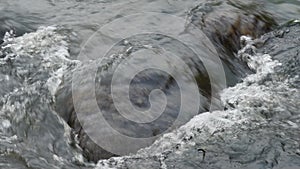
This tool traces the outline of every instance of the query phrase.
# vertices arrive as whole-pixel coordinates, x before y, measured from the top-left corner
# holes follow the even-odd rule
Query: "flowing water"
[[[272,148],[279,144],[286,150],[282,158],[293,167],[300,167],[299,160],[300,149],[299,144],[299,97],[297,69],[299,58],[295,58],[295,69],[287,66],[294,62],[282,64],[288,68],[275,68],[281,64],[266,55],[258,57],[252,53],[250,58],[245,55],[247,48],[251,48],[250,39],[243,50],[237,51],[243,46],[235,45],[241,35],[246,34],[257,37],[292,19],[300,19],[300,0],[283,1],[275,0],[258,1],[252,0],[242,1],[211,1],[175,0],[90,0],[0,0],[0,37],[1,41],[0,62],[0,168],[92,168],[96,167],[161,168],[175,164],[179,167],[202,168],[240,167],[245,164],[249,164],[248,168],[281,168],[289,166],[276,162],[278,151]],[[195,69],[197,83],[200,89],[201,96],[200,113],[210,110],[209,104],[217,100],[225,104],[226,111],[219,110],[213,116],[208,113],[192,118],[195,114],[184,118],[184,123],[193,119],[181,128],[179,134],[172,133],[163,137],[148,149],[140,151],[137,157],[120,157],[110,161],[103,160],[95,164],[100,157],[98,151],[86,152],[82,147],[85,141],[74,139],[73,134],[81,134],[73,129],[77,125],[72,114],[74,107],[71,102],[70,89],[73,72],[82,69],[89,69],[98,58],[90,58],[84,62],[78,59],[81,49],[93,34],[104,25],[125,16],[143,12],[154,12],[181,17],[186,24],[191,23],[201,27],[205,24],[203,30],[216,48],[216,51],[208,51],[200,45],[199,49],[211,56],[219,54],[224,68],[227,84],[221,87],[216,83],[218,90],[225,89],[214,95],[212,91],[213,84],[207,80],[207,74],[200,61],[192,59],[194,54],[189,52],[178,42],[160,34],[153,36],[134,36],[129,39],[130,45],[124,41],[119,42],[108,55],[122,51],[117,55],[128,54],[128,50],[139,51],[150,43],[154,46],[166,45],[168,49],[185,54],[189,66]],[[131,136],[147,137],[151,134],[156,135],[174,118],[172,112],[177,110],[178,87],[167,75],[153,71],[143,76],[152,78],[139,81],[139,77],[132,81],[132,102],[142,108],[149,108],[149,102],[143,101],[144,95],[148,95],[153,86],[162,86],[170,102],[167,106],[168,118],[159,122],[159,126],[140,126],[135,132],[136,126],[121,120],[116,123],[117,128],[121,128],[120,132],[128,132],[127,128],[133,128]],[[149,156],[161,153],[173,143],[177,145],[182,136],[187,137],[194,134],[196,127],[203,132],[196,142],[206,144],[206,150],[218,151],[221,147],[213,149],[214,146],[222,146],[234,163],[222,163],[225,159],[219,157],[210,165],[176,158],[176,153],[171,153],[168,157],[158,156],[152,162]],[[247,28],[232,27],[233,34],[225,31],[213,32],[212,30],[233,22],[234,15],[242,11],[251,28],[253,19],[256,24],[247,33]],[[98,105],[110,113],[116,110],[109,107],[111,100],[101,97],[111,79],[104,79],[104,84],[97,84]],[[185,155],[193,157],[192,142],[182,142]],[[95,65],[99,67],[97,80],[109,76],[111,70]],[[111,43],[112,38],[108,37],[104,40],[95,42],[95,46],[104,46]],[[213,16],[229,15],[233,17],[225,18],[224,25],[222,21],[215,21]],[[118,22],[115,26],[121,29],[130,26],[126,22]],[[269,123],[257,116],[257,111],[267,119],[278,119]],[[224,130],[230,129],[236,134],[219,132],[220,126],[224,126]],[[270,139],[273,132],[281,137],[280,141]],[[211,22],[198,22],[205,17],[212,17]],[[217,64],[211,59],[208,65],[213,69]],[[207,138],[208,133],[218,133],[204,141],[200,137]],[[186,98],[189,107],[193,105],[193,98]],[[105,66],[112,62],[119,62],[108,57]],[[252,156],[242,155],[245,150],[252,152]],[[190,43],[198,44],[207,39],[204,38]],[[108,114],[105,118],[110,119],[118,118]],[[287,79],[291,81],[280,83],[280,79]],[[208,154],[206,158],[213,159],[214,155]],[[260,53],[270,53],[266,48]],[[232,142],[237,145],[223,146]],[[289,48],[277,53],[288,52]],[[235,39],[226,42],[225,33],[228,39]],[[263,21],[268,26],[260,26]],[[162,64],[153,60],[152,64]],[[189,86],[190,82],[184,82],[185,86]],[[77,75],[85,76],[84,71]],[[184,74],[181,67],[178,72]],[[247,133],[254,138],[246,137]],[[225,142],[218,145],[214,142]],[[266,141],[269,146],[263,147]],[[254,121],[255,125],[247,124]],[[212,16],[207,15],[212,10]],[[263,7],[256,4],[263,3]],[[260,162],[254,164],[255,159]],[[144,63],[141,59],[138,64]],[[143,27],[154,26],[150,24]],[[65,85],[62,90],[60,85]],[[255,18],[246,14],[252,14]]]

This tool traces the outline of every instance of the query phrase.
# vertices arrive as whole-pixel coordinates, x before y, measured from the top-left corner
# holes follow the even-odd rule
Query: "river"
[[[297,101],[299,90],[279,84],[264,85],[257,87],[273,70],[277,62],[270,61],[266,55],[261,59],[253,58],[257,62],[245,61],[242,57],[243,50],[239,43],[241,35],[249,35],[256,38],[294,19],[300,19],[300,0],[248,0],[244,1],[234,0],[126,0],[0,0],[0,7],[0,86],[0,168],[95,168],[124,167],[127,159],[129,168],[139,168],[138,158],[116,157],[116,163],[100,159],[137,153],[137,150],[150,146],[149,151],[141,149],[141,155],[159,153],[158,149],[168,147],[168,142],[177,142],[176,138],[168,139],[168,134],[183,125],[184,134],[197,123],[208,123],[208,131],[221,125],[234,128],[234,125],[215,123],[207,111],[228,115],[229,120],[243,122],[238,116],[248,118],[247,111],[256,118],[254,111],[264,111],[267,117],[269,112],[284,110],[290,112],[288,124],[296,131],[299,126],[299,105]],[[104,119],[119,133],[135,139],[125,140],[122,136],[115,143],[111,141],[104,125],[94,127],[93,122],[98,119],[92,114],[98,106],[104,113]],[[279,129],[273,124],[265,128],[258,128],[263,131],[259,135],[251,130],[247,131],[251,135],[258,138],[269,134],[268,130],[278,130],[279,135],[287,128]],[[170,161],[159,165],[162,168],[175,162],[177,166],[196,168],[197,165],[191,164],[186,161],[177,162],[170,157]],[[97,141],[104,140],[102,146],[113,153],[102,151],[86,137],[86,133]],[[287,92],[292,100],[277,101],[285,97],[272,98],[272,92]],[[255,107],[258,100],[264,97],[262,109],[250,111],[250,107]],[[160,59],[161,54],[172,52],[180,57]],[[292,139],[287,139],[285,144],[297,140],[295,132],[286,134]],[[276,166],[273,161],[265,165],[258,165],[252,167],[272,168]],[[230,153],[234,159],[242,148],[238,146]],[[145,114],[136,116],[130,113],[148,110],[152,115]],[[252,141],[242,136],[237,145],[241,145]],[[252,163],[254,159],[243,156],[244,161],[240,162],[236,167],[242,163]],[[131,55],[137,55],[138,59],[134,59],[124,64],[123,61]],[[149,120],[158,118],[157,122],[146,125]],[[142,68],[147,70],[137,75],[136,70]],[[153,137],[149,140],[137,141],[138,138]],[[89,77],[92,82],[101,82],[89,87]],[[144,162],[143,167],[158,167]],[[115,113],[121,110],[123,114],[128,120]],[[125,81],[130,84],[128,93],[126,92]],[[265,125],[264,121],[255,118],[260,125]],[[210,142],[220,141],[220,138],[211,138]],[[128,103],[123,100],[128,94],[130,98]],[[156,114],[165,108],[165,115]],[[159,67],[162,71],[153,71],[153,67]],[[89,97],[91,93],[95,93],[95,99]],[[283,102],[286,106],[273,106]],[[294,149],[300,152],[300,147],[287,148]],[[260,155],[253,152],[254,156],[260,159]],[[112,103],[121,106],[111,108]],[[287,115],[279,114],[277,119]],[[128,106],[131,102],[136,109]],[[117,83],[113,87],[109,86],[113,82]],[[149,61],[147,55],[153,55]],[[289,72],[292,76],[298,72]],[[85,132],[81,131],[83,123]],[[195,116],[203,112],[203,116]],[[161,141],[153,143],[157,138]],[[236,111],[242,112],[236,116]],[[204,57],[197,58],[199,54]],[[208,147],[213,145],[205,143]],[[110,91],[115,88],[115,93]]]

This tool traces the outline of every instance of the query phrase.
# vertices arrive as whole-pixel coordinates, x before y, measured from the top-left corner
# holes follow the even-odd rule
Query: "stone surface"
[[[259,39],[249,42],[239,53],[240,60],[248,55],[246,63],[250,66],[256,64],[254,69],[256,73],[247,76],[242,82],[231,88],[226,89],[222,94],[222,98],[227,110],[201,114],[192,119],[191,121],[179,129],[165,136],[157,141],[150,147],[140,150],[136,155],[114,158],[99,161],[98,168],[151,168],[155,163],[162,168],[192,168],[215,169],[241,168],[254,169],[258,168],[263,169],[278,169],[282,168],[291,169],[297,169],[300,167],[299,140],[300,113],[299,92],[299,45],[300,25],[287,26],[266,34]],[[278,31],[286,32],[283,36],[277,36]],[[253,49],[252,53],[245,49]]]
[[[249,71],[245,64],[234,57],[234,53],[236,53],[240,47],[239,37],[244,34],[248,34],[257,37],[270,30],[276,23],[263,10],[260,5],[252,5],[247,2],[241,2],[234,5],[229,2],[231,1],[205,1],[189,11],[189,15],[190,23],[200,27],[211,40],[216,47],[223,61],[229,85],[233,85]],[[73,135],[78,142],[79,146],[83,149],[83,153],[88,160],[95,162],[102,158],[107,158],[114,155],[103,150],[90,139],[85,133],[77,119],[73,104],[72,87],[72,71],[69,73],[65,75],[63,84],[56,94],[56,110],[68,123],[74,130]],[[83,65],[83,67],[76,70],[78,74],[84,77],[84,71],[87,71],[91,67],[88,65]],[[84,98],[87,92],[90,88],[82,88],[82,95],[74,97]],[[101,88],[99,90],[105,92],[103,93],[97,96],[101,98],[106,98],[105,89]],[[110,102],[108,97],[107,100],[97,104],[103,104],[109,106]],[[199,69],[201,65],[197,63],[191,66]],[[145,97],[145,93],[139,93],[137,92],[133,95],[141,95]],[[156,78],[160,85],[164,85],[164,82]],[[177,105],[175,101],[172,108],[171,106],[169,112]],[[200,77],[200,81],[203,83],[204,76]],[[84,104],[89,104],[90,100],[86,100]],[[202,91],[209,93],[208,88]],[[208,109],[204,107],[201,111],[202,112]],[[80,85],[84,86],[84,81]],[[136,91],[141,91],[138,87]],[[205,84],[204,86],[209,86],[209,84]],[[251,5],[251,9],[247,8]],[[204,104],[209,104],[209,102]]]

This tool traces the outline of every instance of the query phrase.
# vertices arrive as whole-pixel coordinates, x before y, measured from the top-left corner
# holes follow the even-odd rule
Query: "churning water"
[[[80,0],[0,0],[0,37],[1,41],[0,62],[0,168],[213,168],[279,168],[295,169],[300,168],[299,55],[299,26],[279,29],[276,35],[270,33],[257,40],[252,39],[244,34],[257,38],[292,19],[300,19],[300,0],[283,1],[271,0],[266,1],[210,0],[189,1],[183,0],[98,0],[86,1]],[[106,96],[111,94],[110,83],[114,80],[113,75],[123,60],[145,49],[152,51],[141,54],[158,55],[167,51],[175,52],[188,65],[180,67],[181,61],[155,58],[149,61],[144,57],[121,65],[119,71],[124,72],[124,80],[117,81],[116,89],[122,98],[123,82],[128,80],[127,74],[135,75],[131,68],[145,63],[170,69],[175,75],[170,77],[167,71],[155,71],[150,68],[137,74],[130,83],[128,100],[139,110],[153,109],[154,113],[161,111],[159,106],[167,100],[164,116],[155,123],[147,125],[143,123],[137,125],[117,114],[119,108],[110,106],[115,103],[113,98]],[[135,138],[154,137],[128,151],[135,154],[102,160],[118,154],[104,151],[85,136],[96,130],[103,134],[105,129],[91,127],[84,132],[79,122],[82,115],[76,115],[75,110],[87,111],[84,117],[89,121],[94,118],[92,100],[87,96],[94,86],[96,105],[103,110],[105,118],[119,133]],[[164,34],[142,34],[135,32],[129,37],[115,43],[108,53],[96,53],[89,48],[108,48],[116,39],[105,35],[103,39],[89,39],[95,32],[108,23],[113,23],[109,33],[117,34],[125,30],[135,30],[132,19],[117,21],[121,18],[141,12],[151,12],[183,18],[170,23],[161,18],[151,22],[141,22],[141,29],[154,28],[159,25],[167,30],[182,30],[179,34],[206,56],[201,61],[196,57],[197,51],[192,52],[178,40]],[[193,31],[189,25],[193,25],[202,29],[203,33],[195,40],[184,33]],[[186,104],[185,113],[174,127],[169,128],[177,117],[181,102]],[[96,68],[95,86],[87,85],[89,70]],[[220,57],[226,85],[218,71],[218,61],[213,57]],[[134,112],[122,99],[119,103],[127,112]],[[197,84],[200,101],[195,97],[193,84]],[[130,118],[147,122],[148,117],[137,119],[125,113]],[[108,136],[97,134],[97,139],[105,140]],[[85,54],[91,56],[81,60],[82,48]],[[177,93],[182,85],[186,95]],[[122,147],[122,143],[111,143],[113,147]],[[81,90],[72,90],[72,85],[79,86]],[[216,78],[214,82],[208,77],[212,75]],[[192,112],[195,106],[199,109],[196,113]],[[151,93],[155,89],[161,89],[155,94]],[[194,77],[189,76],[189,67]],[[104,60],[98,61],[100,56],[104,56]],[[177,83],[178,77],[183,83]],[[152,109],[151,104],[157,105]]]

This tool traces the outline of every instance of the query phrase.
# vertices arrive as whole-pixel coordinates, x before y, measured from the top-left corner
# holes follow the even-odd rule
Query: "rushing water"
[[[77,123],[71,115],[74,108],[70,100],[71,74],[78,69],[90,68],[89,63],[82,63],[77,60],[81,48],[95,32],[105,24],[131,14],[142,12],[157,12],[181,17],[194,24],[201,27],[204,23],[198,21],[204,14],[214,11],[213,15],[228,15],[232,8],[240,9],[245,13],[253,14],[260,17],[266,14],[257,13],[257,2],[264,2],[263,11],[267,13],[273,20],[267,17],[260,19],[268,23],[270,27],[260,27],[259,20],[249,35],[258,36],[272,29],[276,22],[280,25],[292,19],[300,18],[300,0],[281,1],[277,0],[259,1],[245,0],[246,5],[237,1],[223,1],[226,5],[216,1],[202,5],[203,0],[196,1],[176,0],[132,0],[128,1],[118,0],[101,0],[97,1],[69,0],[0,0],[0,37],[1,41],[0,60],[0,168],[94,168],[95,164],[87,161],[97,161],[99,157],[99,151],[95,149],[94,158],[79,146],[88,146],[74,138],[72,128],[76,128]],[[216,167],[238,167],[242,164],[250,164],[255,168],[259,167],[263,168],[286,167],[287,165],[277,163],[277,149],[271,149],[280,143],[289,146],[284,156],[285,162],[295,167],[298,159],[294,154],[300,154],[299,141],[296,136],[299,132],[299,93],[297,89],[297,71],[290,71],[294,68],[281,69],[274,74],[275,67],[281,64],[272,60],[267,54],[258,58],[251,53],[250,61],[246,56],[247,47],[251,48],[251,41],[238,53],[239,46],[231,46],[247,30],[236,33],[233,26],[233,35],[229,34],[229,38],[238,38],[232,41],[218,41],[226,32],[208,35],[220,56],[225,70],[228,87],[233,87],[223,90],[221,98],[226,105],[226,111],[219,111],[212,115],[208,113],[195,117],[176,134],[172,133],[163,137],[148,149],[140,151],[137,157],[122,157],[107,161],[99,161],[98,168],[107,167],[154,168],[170,166],[175,163],[178,168],[187,167],[195,168],[200,166],[193,158],[192,142],[180,142],[182,135],[187,138],[194,134],[195,127],[203,131],[202,135],[197,137],[206,147],[203,149],[220,152],[221,146],[213,150],[214,142],[226,142],[222,146],[226,143],[235,142],[237,146],[232,145],[223,147],[235,164],[222,163],[222,157],[218,157],[218,162],[212,163]],[[217,98],[212,97],[210,89],[210,82],[205,80],[206,74],[200,62],[192,60],[189,66],[199,68],[198,84],[202,93],[201,113],[209,109],[208,103]],[[141,79],[145,81],[133,81],[132,102],[143,108],[149,108],[148,101],[140,103],[138,94],[148,95],[150,90],[154,86],[149,79]],[[167,75],[151,72],[149,76],[153,78],[156,85],[164,87],[171,104],[168,109],[172,118],[173,104],[177,103],[177,85],[172,83],[169,87],[164,86]],[[137,50],[154,38],[161,42],[155,45],[167,44],[165,39],[158,35],[146,38],[136,36],[128,40],[133,43],[131,50]],[[184,146],[179,152],[192,157],[190,162],[183,159],[179,163],[175,153],[169,155],[167,159],[162,152],[175,143]],[[212,137],[206,140],[200,140],[212,133],[218,133],[220,126],[224,126],[224,131],[231,127],[235,134],[227,133]],[[186,54],[188,58],[193,58],[192,54],[188,55],[186,51],[180,51],[185,47],[173,40],[169,49]],[[146,128],[142,130],[138,129],[134,134],[144,137],[160,131]],[[207,22],[203,32],[208,34],[215,24],[221,23],[211,16],[205,15],[213,18],[211,23]],[[269,142],[270,146],[260,146],[265,151],[258,152],[259,147],[251,141],[258,141],[265,136],[260,143]],[[276,132],[281,136],[281,141],[272,141],[269,130]],[[112,104],[101,96],[97,99],[99,107]],[[287,79],[293,82],[280,83],[275,81],[288,74],[292,76]],[[136,127],[118,120],[117,128]],[[268,120],[263,120],[257,114],[258,110],[266,119],[270,118],[279,119],[272,121],[268,126]],[[99,84],[98,96],[105,90],[106,84]],[[97,42],[96,46],[103,46],[111,40],[109,38],[105,41]],[[120,44],[115,48],[127,51],[128,46]],[[248,156],[241,153],[246,149],[254,154]],[[128,26],[126,22],[121,22],[118,27],[122,28]],[[108,75],[99,69],[99,78]],[[167,122],[161,122],[157,129],[164,128]],[[139,83],[151,86],[145,89],[138,86]],[[230,22],[230,17],[225,19],[224,24]],[[254,158],[262,163],[253,164]],[[245,133],[253,136],[253,140],[249,139]],[[214,155],[208,154],[206,158],[212,159]],[[281,123],[284,118],[286,125],[276,125]],[[205,168],[209,168],[209,164],[201,164]],[[238,146],[247,143],[247,148]],[[66,85],[59,92],[60,85]],[[90,149],[98,148],[91,144]],[[256,124],[247,124],[256,120]],[[84,76],[84,71],[78,74]],[[249,15],[250,26],[252,20]],[[257,74],[247,76],[253,72]],[[60,95],[56,99],[57,91]],[[266,164],[262,162],[265,157]],[[234,17],[234,12],[229,14]],[[282,132],[289,129],[288,133]],[[198,40],[192,43],[198,44]],[[263,52],[269,52],[266,48]],[[284,115],[284,111],[290,112]],[[236,13],[242,12],[237,9]],[[162,153],[158,156],[152,155]]]

